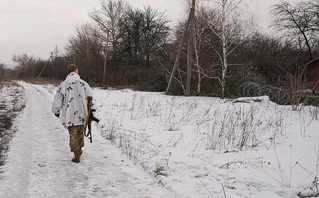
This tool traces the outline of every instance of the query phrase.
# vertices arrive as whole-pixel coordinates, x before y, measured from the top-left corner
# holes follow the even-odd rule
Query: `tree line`
[[[13,60],[20,66],[10,74],[17,78],[26,78],[41,77],[62,80],[66,77],[66,64],[75,63],[80,69],[80,76],[90,83],[102,86],[132,86],[137,90],[160,91],[165,91],[174,66],[179,48],[181,49],[178,59],[179,66],[174,76],[173,84],[169,92],[176,94],[185,94],[187,77],[190,76],[190,95],[209,95],[226,97],[234,95],[238,86],[248,81],[276,86],[282,86],[289,87],[290,77],[300,75],[301,70],[306,76],[307,71],[303,69],[308,62],[318,57],[319,9],[319,4],[317,0],[306,0],[296,4],[292,4],[287,1],[272,6],[273,24],[271,28],[277,30],[279,36],[270,36],[258,31],[258,27],[248,15],[242,0],[213,0],[197,3],[194,14],[193,29],[191,36],[193,48],[190,54],[187,42],[183,42],[183,36],[188,26],[188,19],[181,19],[174,28],[169,26],[169,21],[163,12],[147,7],[143,9],[134,8],[127,2],[123,0],[103,0],[99,8],[89,13],[91,21],[75,28],[75,33],[68,41],[63,50],[54,49],[50,60],[41,60],[25,54],[14,56]],[[191,71],[187,73],[187,66],[191,63]]]

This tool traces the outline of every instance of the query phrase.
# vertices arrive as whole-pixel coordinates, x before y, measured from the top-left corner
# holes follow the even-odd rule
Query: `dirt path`
[[[83,156],[79,164],[72,163],[70,159],[74,156],[69,151],[67,130],[63,128],[59,120],[50,111],[53,95],[46,90],[36,86],[24,83],[20,83],[26,90],[26,105],[23,112],[16,121],[17,131],[11,143],[7,162],[2,169],[3,173],[0,174],[0,197],[96,197],[173,197],[168,190],[161,187],[150,177],[137,167],[108,142],[97,133],[94,134],[93,145],[86,138]]]

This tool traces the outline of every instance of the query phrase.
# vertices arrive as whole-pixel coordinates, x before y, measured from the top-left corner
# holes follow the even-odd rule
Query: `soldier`
[[[74,157],[71,162],[80,163],[80,157],[82,154],[82,147],[84,147],[84,142],[85,124],[88,112],[88,97],[93,97],[91,87],[83,80],[82,80],[78,74],[78,67],[73,64],[69,64],[67,70],[68,74],[65,80],[60,85],[57,90],[52,107],[52,112],[56,115],[54,116],[60,117],[61,112],[61,119],[63,126],[67,128],[69,132],[70,138],[70,146],[71,152],[74,152]],[[92,103],[91,109],[95,112],[95,107]]]

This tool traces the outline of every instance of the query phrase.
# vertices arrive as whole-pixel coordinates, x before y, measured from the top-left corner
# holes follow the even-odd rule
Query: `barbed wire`
[[[266,85],[253,82],[245,82],[238,87],[236,91],[236,95],[240,97],[254,97],[266,95],[274,102],[281,105],[299,104],[303,103],[305,105],[310,105],[319,106],[319,97],[318,93],[310,91],[311,90],[305,90],[293,91],[285,88],[272,86],[270,85]]]

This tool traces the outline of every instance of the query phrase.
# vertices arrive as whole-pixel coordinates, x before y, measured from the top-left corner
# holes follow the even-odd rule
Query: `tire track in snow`
[[[112,146],[97,132],[93,125],[93,145],[86,139],[83,153],[80,164],[75,164],[70,161],[73,155],[69,150],[68,142],[69,138],[67,130],[63,128],[59,120],[54,117],[50,110],[53,97],[48,91],[39,86],[22,83],[20,84],[25,88],[27,96],[26,105],[22,115],[17,119],[16,125],[18,126],[16,134],[12,141],[7,162],[3,168],[3,172],[0,176],[0,197],[77,197],[173,197],[169,191],[158,186],[156,182],[141,170],[133,165],[126,157],[121,155],[120,151]]]

